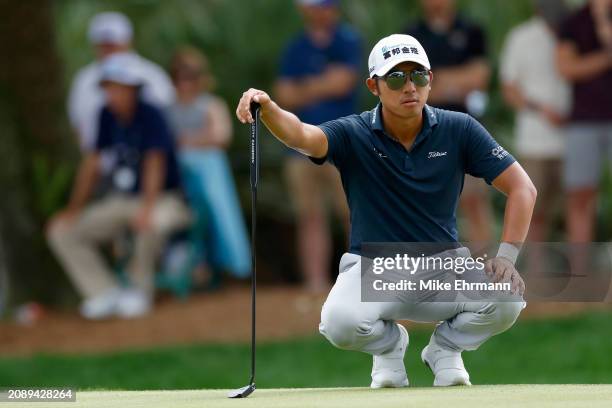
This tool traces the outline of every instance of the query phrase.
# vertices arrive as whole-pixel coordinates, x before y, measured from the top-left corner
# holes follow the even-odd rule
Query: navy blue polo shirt
[[[358,73],[361,67],[362,55],[361,39],[355,30],[345,24],[340,24],[336,28],[329,44],[324,47],[320,47],[311,40],[307,33],[303,32],[290,42],[285,50],[281,59],[279,75],[280,79],[299,80],[309,77],[322,74],[331,64],[336,64],[351,67]],[[295,113],[304,123],[319,124],[340,117],[349,115],[357,110],[357,86],[352,91],[343,96],[319,101],[299,109]]]
[[[132,193],[140,193],[143,159],[147,152],[154,151],[161,152],[165,157],[165,179],[164,190],[171,190],[179,188],[179,176],[173,138],[171,134],[166,120],[161,110],[143,101],[139,101],[132,119],[129,123],[123,123],[106,107],[102,108],[99,118],[98,136],[96,143],[96,150],[109,157],[112,164],[111,174],[114,189],[125,192]]]
[[[516,160],[497,143],[481,124],[467,114],[425,106],[423,126],[409,151],[384,131],[381,112],[382,108],[380,104],[372,110],[327,122],[319,126],[328,138],[328,156],[320,159],[310,158],[319,165],[327,160],[338,168],[349,206],[351,219],[350,252],[359,254],[362,243],[409,242],[421,242],[440,243],[457,242],[456,209],[466,173],[486,180],[489,184]]]

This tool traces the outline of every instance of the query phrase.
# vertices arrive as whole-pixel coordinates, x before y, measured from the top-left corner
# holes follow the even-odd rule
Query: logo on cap
[[[419,55],[419,52],[417,48],[413,46],[409,46],[404,44],[400,44],[390,48],[386,46],[382,47],[381,51],[385,60],[393,56],[401,54],[399,53],[408,54],[412,54]]]

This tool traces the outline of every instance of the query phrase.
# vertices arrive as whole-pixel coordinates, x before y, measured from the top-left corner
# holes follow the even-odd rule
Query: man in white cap
[[[522,299],[524,284],[514,266],[521,244],[527,235],[536,195],[535,187],[520,165],[490,135],[478,122],[467,114],[433,108],[426,104],[433,75],[425,50],[412,36],[395,34],[382,39],[374,46],[369,58],[369,77],[365,80],[369,91],[381,100],[373,110],[330,121],[317,126],[303,123],[293,114],[280,108],[263,90],[250,89],[243,94],[235,112],[242,123],[252,122],[251,103],[260,103],[261,120],[280,141],[310,157],[315,163],[330,162],[339,169],[350,210],[351,226],[350,248],[340,261],[340,274],[323,307],[319,330],[332,344],[340,348],[373,354],[372,388],[408,386],[408,380],[403,360],[408,343],[408,332],[394,321],[401,319],[439,323],[420,357],[433,370],[435,386],[470,385],[470,380],[461,357],[461,351],[476,349],[489,338],[511,327],[525,304]],[[507,288],[511,300],[464,299],[458,295],[442,301],[433,301],[408,291],[389,294],[400,301],[364,301],[364,280],[371,268],[361,266],[371,262],[364,250],[370,244],[427,243],[446,249],[440,253],[428,253],[432,257],[445,255],[456,263],[471,256],[468,249],[458,245],[455,212],[466,172],[483,179],[507,195],[503,232],[497,253],[473,269],[474,276],[481,276],[485,284],[501,283]],[[463,272],[456,268],[449,271],[434,271],[445,278],[453,279]],[[432,299],[446,296],[441,289],[431,291]]]
[[[97,131],[97,119],[104,102],[104,94],[99,86],[101,71],[101,64],[105,58],[120,53],[132,54],[136,57],[138,66],[146,80],[142,90],[142,97],[149,102],[159,107],[169,106],[174,100],[174,89],[169,78],[163,69],[156,64],[139,56],[132,50],[131,45],[133,33],[132,25],[126,16],[117,12],[102,12],[93,17],[90,23],[88,37],[95,50],[96,60],[78,71],[71,86],[68,102],[68,112],[71,125],[77,135],[82,151],[87,152],[94,148]]]

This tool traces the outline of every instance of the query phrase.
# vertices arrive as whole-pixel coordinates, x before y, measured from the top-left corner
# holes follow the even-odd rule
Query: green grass
[[[0,386],[71,386],[81,389],[109,389],[132,390],[226,388],[240,387],[247,382],[250,362],[248,344],[220,345],[197,345],[91,355],[55,355],[41,354],[28,357],[0,358]],[[474,384],[612,383],[612,314],[592,313],[565,319],[520,321],[507,332],[493,338],[476,351],[464,353],[464,359]],[[284,342],[268,342],[257,346],[257,385],[262,388],[351,387],[368,385],[371,366],[371,356],[361,353],[336,350],[320,336]],[[406,364],[411,384],[417,386],[429,386],[432,382],[432,375],[419,360],[420,351],[428,341],[430,330],[411,330],[411,337],[406,359]]]
[[[490,386],[458,387],[442,389],[423,388],[372,390],[366,388],[270,389],[258,390],[247,399],[238,401],[226,398],[227,390],[201,391],[96,392],[77,393],[77,402],[61,404],[56,403],[38,404],[36,406],[55,408],[63,407],[70,408],[84,407],[93,408],[129,407],[218,408],[234,407],[297,408],[309,407],[326,408],[348,407],[357,408],[411,407],[426,408],[450,407],[459,408],[488,407],[554,408],[585,407],[593,408],[608,407],[612,397],[612,385],[513,385],[511,386]]]

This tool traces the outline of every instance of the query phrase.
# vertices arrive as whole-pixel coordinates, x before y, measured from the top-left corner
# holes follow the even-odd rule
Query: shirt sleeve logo
[[[492,155],[500,160],[501,160],[507,156],[508,156],[509,153],[501,146],[498,145],[498,146],[493,149],[492,150]]]

